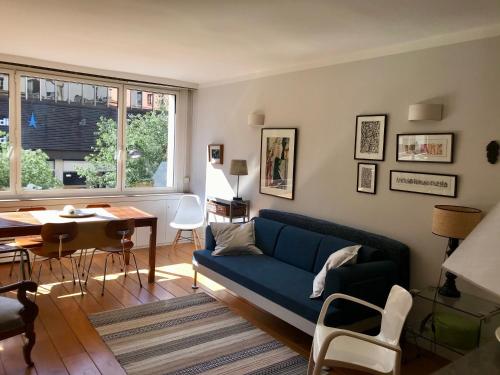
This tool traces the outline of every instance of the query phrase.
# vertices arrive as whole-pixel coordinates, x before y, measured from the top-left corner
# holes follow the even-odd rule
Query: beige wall
[[[200,89],[195,100],[194,126],[192,131],[191,186],[195,193],[231,197],[232,189],[236,189],[236,177],[228,175],[230,160],[234,158],[248,159],[250,175],[241,177],[240,187],[243,197],[251,199],[254,209],[271,208],[306,214],[386,235],[402,241],[411,247],[412,286],[417,287],[436,283],[447,240],[431,235],[431,213],[433,205],[440,203],[472,206],[487,210],[500,199],[500,164],[490,165],[486,160],[486,144],[493,139],[500,140],[500,37],[483,40],[276,76],[220,86]],[[298,134],[295,200],[291,201],[259,194],[259,167],[260,129],[247,126],[247,114],[257,110],[265,111],[267,127],[298,127]],[[355,191],[357,163],[353,158],[355,115],[387,112],[386,162],[378,162],[377,195],[360,194]],[[396,163],[395,158],[396,134],[406,132],[456,132],[455,159],[454,164]],[[459,174],[458,199],[390,191],[388,186],[390,169]],[[444,119],[440,122],[408,122],[408,105],[422,101],[444,103]],[[207,164],[207,146],[211,143],[223,143],[225,147],[224,166],[215,168]]]

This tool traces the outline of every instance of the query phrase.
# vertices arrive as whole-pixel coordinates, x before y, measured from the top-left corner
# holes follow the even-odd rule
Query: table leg
[[[155,279],[156,254],[157,227],[157,219],[155,218],[151,223],[150,239],[149,248],[149,267],[148,282],[150,283],[154,283]]]

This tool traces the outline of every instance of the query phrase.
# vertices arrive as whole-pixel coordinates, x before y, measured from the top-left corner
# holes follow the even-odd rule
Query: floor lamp
[[[468,281],[474,285],[487,291],[500,298],[500,209],[500,201],[483,219],[457,248],[446,260],[443,264],[443,268]],[[498,341],[500,341],[500,326],[495,331]]]

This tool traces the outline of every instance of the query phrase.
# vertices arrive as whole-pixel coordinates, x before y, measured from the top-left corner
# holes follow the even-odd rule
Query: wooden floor
[[[191,258],[193,249],[191,245],[179,245],[174,252],[170,247],[158,248],[156,280],[155,284],[147,284],[147,250],[136,250],[143,286],[141,290],[134,272],[124,279],[117,262],[108,273],[105,294],[101,297],[101,283],[104,261],[104,255],[96,255],[85,296],[81,297],[78,287],[72,284],[69,263],[66,264],[65,272],[66,278],[62,280],[59,268],[55,266],[52,273],[46,266],[43,270],[37,300],[40,310],[36,325],[37,343],[33,351],[34,368],[27,369],[23,360],[21,348],[23,338],[19,336],[0,342],[0,375],[9,374],[125,374],[119,364],[88,321],[87,314],[187,295],[195,292],[191,288],[192,279]],[[231,309],[301,354],[308,356],[311,340],[309,336],[267,313],[236,297],[217,284],[201,276],[199,282],[201,287],[198,291],[205,291],[228,305]],[[402,374],[417,375],[430,374],[447,362],[437,357],[427,353],[417,359],[407,359],[403,365]],[[0,283],[4,285],[17,281],[17,275],[8,276],[9,265],[3,263],[0,267]],[[361,374],[357,371],[336,370],[331,374]]]

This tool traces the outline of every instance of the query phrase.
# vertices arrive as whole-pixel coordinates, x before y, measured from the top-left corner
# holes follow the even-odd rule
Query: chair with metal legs
[[[138,267],[135,255],[131,250],[133,248],[134,244],[130,238],[134,234],[135,224],[133,219],[124,219],[122,220],[115,220],[111,221],[107,224],[105,229],[106,235],[110,242],[110,246],[102,246],[93,250],[91,256],[86,277],[85,284],[87,284],[90,271],[94,256],[96,250],[107,252],[105,260],[101,295],[104,295],[108,258],[115,254],[120,257],[123,265],[124,273],[124,277],[127,277],[127,270],[128,266],[126,260],[127,256],[131,255],[134,261],[135,266],[140,287],[142,288],[142,284]]]
[[[18,255],[19,255],[22,262],[26,261],[28,268],[28,273],[31,273],[31,268],[28,250],[31,248],[41,246],[42,240],[41,236],[37,235],[31,236],[26,236],[15,238],[15,246],[19,247],[19,250],[15,250],[12,260],[9,272],[9,277],[12,276],[14,264]],[[32,207],[24,207],[17,209],[17,212],[42,211],[47,209],[41,206],[34,206]],[[25,251],[21,251],[22,248]]]
[[[41,235],[43,241],[41,246],[29,250],[34,254],[32,270],[32,279],[37,258],[42,258],[38,271],[38,284],[40,283],[40,279],[43,262],[55,259],[59,262],[62,280],[65,277],[61,260],[62,258],[66,258],[70,260],[72,272],[73,284],[76,285],[77,279],[79,285],[81,294],[83,295],[83,290],[80,277],[78,272],[76,260],[77,259],[71,256],[78,250],[74,249],[65,249],[65,243],[72,241],[77,237],[78,231],[78,224],[75,222],[71,222],[67,223],[47,223],[42,226]],[[75,278],[75,270],[76,272],[77,278]]]
[[[80,251],[78,263],[78,267],[81,267],[81,273],[82,277],[85,277],[85,270],[86,262],[88,251],[93,249],[81,249]],[[111,205],[107,203],[96,203],[94,204],[88,204],[84,207],[87,208],[107,208],[111,207]],[[123,272],[123,267],[121,263],[121,259],[119,256],[120,266],[120,268]],[[112,255],[112,261],[114,264],[114,255]],[[83,259],[83,264],[82,262]]]

